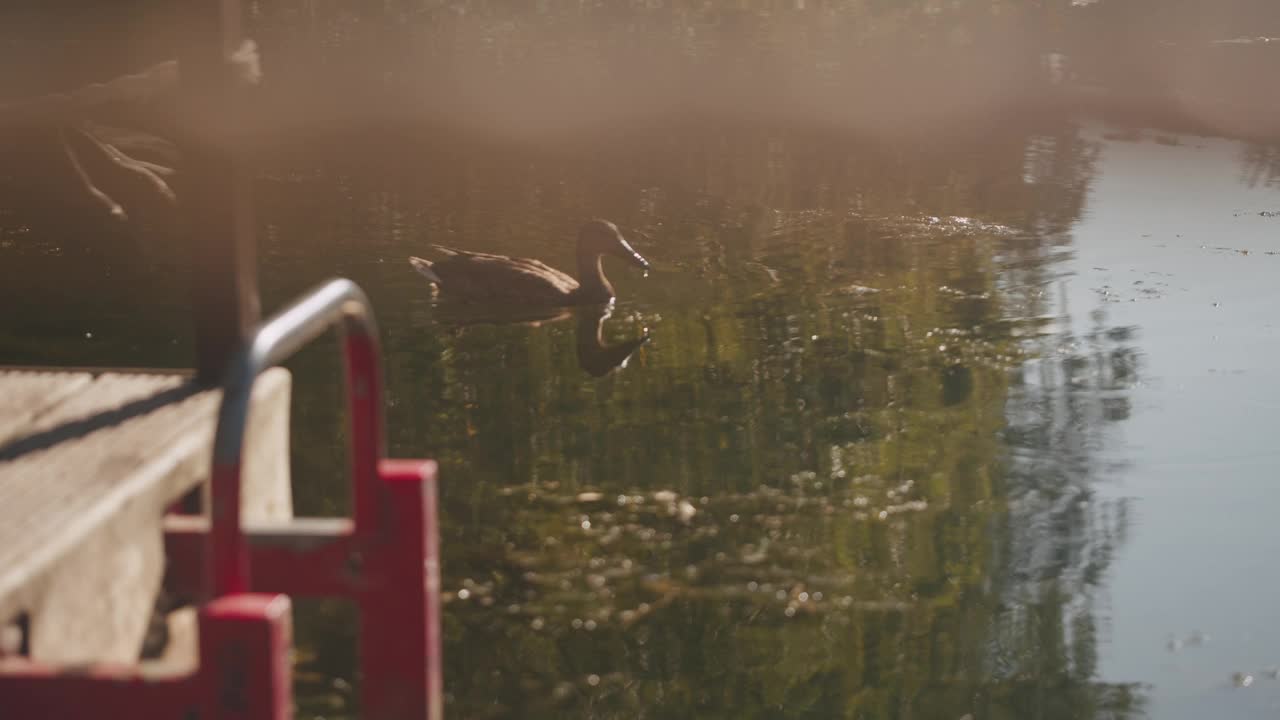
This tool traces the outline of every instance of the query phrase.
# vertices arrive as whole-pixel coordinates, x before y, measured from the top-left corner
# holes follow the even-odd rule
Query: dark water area
[[[330,275],[350,277],[371,295],[383,336],[391,455],[440,460],[447,713],[466,718],[1085,718],[1274,717],[1280,702],[1273,515],[1277,384],[1267,361],[1279,349],[1280,155],[1263,134],[1270,116],[1238,75],[1170,71],[1214,66],[1206,56],[1247,47],[1249,68],[1267,67],[1275,43],[1213,43],[1265,34],[1271,4],[1241,3],[1229,20],[1205,24],[1191,2],[1125,42],[1183,48],[1179,63],[1094,52],[1068,65],[1091,82],[1111,63],[1121,94],[1167,70],[1165,87],[1221,91],[1165,116],[1160,102],[1107,115],[1062,111],[1055,53],[1088,34],[1122,4],[1101,0],[1015,14],[1026,40],[984,55],[990,3],[902,3],[900,12],[865,3],[772,6],[767,18],[650,2],[588,19],[614,29],[613,41],[575,44],[577,16],[553,2],[524,13],[495,3],[352,9],[340,4],[252,4],[264,51],[279,46],[282,88],[306,88],[306,67],[345,68],[368,99],[289,97],[315,113],[323,133],[275,136],[258,149],[253,187],[264,307],[273,309]],[[192,350],[182,249],[143,218],[129,229],[45,206],[0,202],[0,364],[188,366]],[[647,274],[606,259],[619,298],[613,307],[517,318],[470,313],[438,300],[406,261],[434,244],[535,257],[571,270],[576,227],[592,216],[613,219],[654,268]],[[332,347],[321,344],[292,361],[295,509],[306,515],[347,511],[339,367]],[[354,717],[355,627],[347,608],[306,602],[297,613],[299,710],[302,717]],[[734,63],[801,35],[833,53],[917,36],[960,43],[959,76],[980,79],[953,92],[939,56],[921,56],[882,78],[837,56],[798,83],[786,62]],[[353,118],[408,81],[416,52],[435,60],[423,77],[475,103],[413,121]],[[1036,59],[1024,83],[1046,102],[1036,106],[992,100],[1011,86],[975,71],[1013,58]],[[619,39],[643,37],[684,46],[689,66],[631,64]],[[708,88],[697,112],[635,113],[698,87],[680,69],[731,79]],[[341,61],[345,51],[398,69],[377,85]],[[596,89],[594,67],[614,94],[588,114],[563,112]],[[864,89],[897,84],[899,94],[854,97],[828,92],[846,82]],[[635,105],[619,104],[618,75],[637,78]],[[555,103],[497,91],[522,87],[562,93]],[[725,45],[734,21],[753,29],[742,46]],[[763,88],[746,104],[733,83],[746,78]],[[1255,113],[1209,112],[1248,97]],[[587,76],[558,85],[547,78],[569,67]],[[296,124],[272,102],[276,130]],[[864,27],[861,44],[831,28]]]

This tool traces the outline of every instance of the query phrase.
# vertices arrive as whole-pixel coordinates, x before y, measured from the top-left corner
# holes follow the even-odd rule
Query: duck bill
[[[618,237],[618,248],[617,255],[636,267],[645,270],[650,269],[650,263],[636,251],[635,251],[625,239]]]

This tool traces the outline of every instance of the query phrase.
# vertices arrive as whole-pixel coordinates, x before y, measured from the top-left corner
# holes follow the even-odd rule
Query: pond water
[[[1174,147],[1146,140],[1105,143],[1091,202],[1074,231],[1074,278],[1063,287],[1063,306],[1097,310],[1101,324],[1123,329],[1141,355],[1141,379],[1132,388],[1128,413],[1103,456],[1123,467],[1097,489],[1101,498],[1129,498],[1131,528],[1113,566],[1107,588],[1111,632],[1099,668],[1103,676],[1151,682],[1152,717],[1266,717],[1280,708],[1276,653],[1280,635],[1270,621],[1272,600],[1280,595],[1275,576],[1263,569],[1280,544],[1267,508],[1278,499],[1272,479],[1278,458],[1271,431],[1280,419],[1277,381],[1268,371],[1280,337],[1274,261],[1280,259],[1276,186],[1252,176],[1244,149],[1236,143],[1200,137],[1180,137]]]
[[[440,460],[447,714],[471,718],[971,718],[1274,717],[1280,709],[1280,634],[1273,617],[1280,589],[1269,567],[1280,546],[1273,522],[1280,382],[1267,370],[1280,348],[1280,156],[1268,145],[1062,116],[1012,113],[992,125],[901,137],[773,119],[658,118],[534,140],[501,132],[350,133],[272,150],[254,183],[265,308],[272,309],[330,275],[351,277],[372,296],[384,342],[391,454]],[[85,220],[28,216],[0,209],[0,364],[187,365],[191,346],[181,263],[163,246],[116,237],[87,245]],[[520,323],[460,311],[437,300],[405,260],[433,243],[534,257],[571,269],[575,227],[594,215],[615,220],[654,268],[647,276],[606,259],[616,306]],[[339,372],[332,346],[309,348],[294,361],[294,503],[304,515],[346,512]],[[340,605],[303,603],[298,612],[298,689],[303,717],[354,716],[354,616]]]

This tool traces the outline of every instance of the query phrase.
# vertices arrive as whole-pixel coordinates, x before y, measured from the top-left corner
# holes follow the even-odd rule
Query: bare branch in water
[[[127,215],[122,206],[96,186],[83,167],[75,150],[72,146],[64,129],[59,129],[59,136],[64,153],[71,167],[81,182],[83,188],[90,197],[102,205],[112,217],[121,220],[127,220]]]
[[[169,204],[176,203],[176,195],[162,176],[170,176],[174,169],[145,161],[138,160],[128,155],[86,128],[76,128],[71,131],[83,137],[88,141],[90,148],[98,153],[99,157],[124,172],[132,175],[143,181]]]

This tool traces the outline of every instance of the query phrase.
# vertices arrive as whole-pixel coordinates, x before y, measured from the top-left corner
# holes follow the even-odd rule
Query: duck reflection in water
[[[577,317],[576,338],[577,358],[581,369],[593,377],[602,377],[617,368],[625,368],[632,355],[643,345],[649,341],[649,336],[646,328],[640,336],[611,345],[605,344],[603,336],[603,324],[612,315],[613,303],[603,305],[580,308],[574,312]]]
[[[437,318],[442,324],[452,327],[454,334],[460,334],[470,327],[482,325],[524,325],[534,328],[575,318],[575,345],[577,359],[581,370],[594,377],[601,377],[618,368],[625,368],[633,354],[651,338],[646,327],[639,336],[613,344],[607,344],[604,339],[604,324],[612,315],[615,303],[611,302],[573,308],[525,308],[519,311],[507,309],[500,310],[487,306],[440,304]]]

